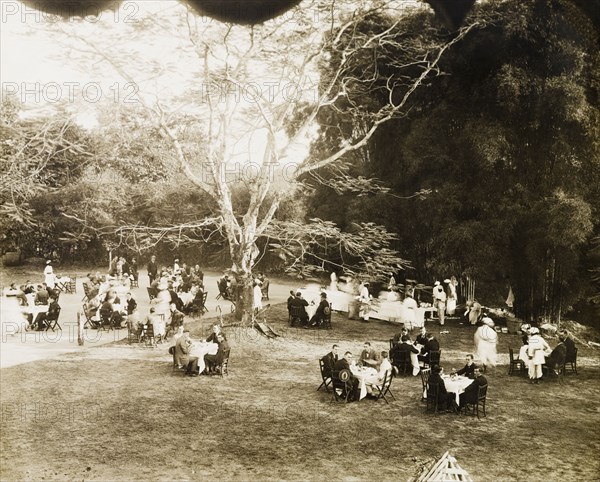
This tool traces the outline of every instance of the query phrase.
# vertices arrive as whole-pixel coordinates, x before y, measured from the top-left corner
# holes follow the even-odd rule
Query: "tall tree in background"
[[[252,268],[258,254],[256,240],[267,234],[278,208],[285,199],[303,195],[299,178],[320,168],[338,163],[347,155],[364,147],[382,125],[403,114],[409,98],[426,79],[439,73],[439,62],[449,49],[475,27],[471,24],[453,35],[422,42],[418,39],[406,43],[397,30],[401,24],[394,2],[384,8],[368,2],[343,4],[347,11],[337,11],[338,2],[314,2],[314,12],[319,12],[319,20],[298,16],[252,28],[204,22],[192,12],[183,10],[169,19],[149,18],[132,28],[139,32],[140,28],[163,29],[179,36],[181,50],[189,53],[194,71],[180,104],[144,89],[139,77],[147,68],[109,44],[110,32],[105,37],[106,42],[91,40],[66,26],[62,30],[82,42],[74,49],[84,53],[88,60],[91,53],[111,66],[124,80],[141,87],[136,98],[153,115],[156,128],[171,145],[178,168],[195,187],[210,195],[217,217],[207,221],[218,226],[227,241],[234,270],[243,288],[238,305],[238,313],[251,309]],[[345,104],[342,110],[348,117],[346,123],[355,126],[348,135],[339,135],[323,155],[308,158],[304,151],[317,135],[316,117],[327,107],[340,105]],[[395,66],[402,68],[401,61],[409,64],[400,79],[392,69],[379,70],[377,62],[380,51],[407,49]],[[186,135],[189,125],[177,122],[180,111],[202,122],[203,136],[195,142]],[[358,98],[371,95],[387,100],[362,113]],[[245,206],[235,206],[233,200],[236,186],[242,186],[247,193]],[[367,79],[358,75],[365,59],[372,59]],[[331,62],[332,68],[326,77],[318,73],[318,65]],[[311,75],[321,75],[318,88],[310,81]],[[364,22],[370,23],[370,29],[359,28]],[[198,142],[203,142],[202,151],[198,150]]]
[[[453,273],[469,275],[479,280],[478,286],[494,286],[495,290],[478,290],[487,303],[501,305],[511,284],[516,296],[516,309],[524,318],[560,320],[562,310],[578,298],[589,283],[589,275],[580,263],[581,253],[587,248],[592,231],[598,232],[600,195],[599,30],[586,11],[567,0],[538,0],[529,2],[491,1],[476,6],[472,19],[487,19],[486,26],[467,37],[439,65],[448,75],[432,79],[428,89],[420,89],[411,99],[411,111],[405,118],[388,124],[374,136],[367,151],[353,165],[363,176],[385,179],[387,189],[404,197],[417,190],[427,190],[431,193],[418,204],[401,202],[383,192],[349,202],[345,213],[336,212],[336,221],[370,219],[400,234],[396,247],[402,255],[414,261],[419,279],[430,280]],[[317,196],[312,214],[327,218],[327,191]],[[322,125],[335,136],[339,123],[334,110]],[[422,35],[440,35],[424,29]],[[372,108],[371,99],[361,107]]]

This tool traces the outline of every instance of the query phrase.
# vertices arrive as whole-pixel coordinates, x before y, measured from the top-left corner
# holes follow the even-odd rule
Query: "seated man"
[[[459,408],[463,408],[467,404],[476,404],[478,400],[478,393],[479,387],[487,384],[487,380],[482,374],[481,369],[478,367],[474,369],[474,379],[472,383],[466,387],[464,393],[460,394]]]
[[[294,308],[298,309],[300,313],[299,318],[302,325],[306,325],[308,322],[308,315],[306,311],[306,307],[309,304],[307,300],[303,299],[301,292],[297,292],[295,298],[290,301],[290,309]]]
[[[366,380],[367,398],[377,399],[377,398],[372,392],[372,388],[374,385],[379,386],[383,383],[387,376],[391,376],[392,369],[392,365],[389,359],[389,355],[387,351],[381,351],[381,361],[378,373],[372,378]]]
[[[35,298],[35,304],[38,305],[47,305],[49,301],[49,294],[46,288],[44,287],[41,284],[37,286],[37,290]]]
[[[213,332],[206,338],[206,342],[218,343],[218,335],[222,334],[225,339],[226,339],[226,335],[222,332],[221,325],[217,324],[214,324],[212,328]]]
[[[420,327],[420,331],[419,335],[417,335],[416,339],[416,343],[424,347],[427,342],[427,334],[425,326]]]
[[[567,353],[567,349],[565,343],[565,337],[562,332],[559,336],[559,343],[546,358],[546,364],[553,374],[558,374],[558,370],[565,364]]]
[[[453,402],[455,402],[455,398],[454,394],[447,392],[444,380],[441,377],[443,373],[443,368],[438,365],[434,365],[431,369],[431,373],[428,382],[428,398],[430,395],[429,387],[433,385],[438,385],[438,408],[444,410],[448,411],[453,409]]]
[[[359,361],[363,366],[367,366],[376,367],[379,363],[379,356],[375,349],[371,348],[371,344],[368,341],[364,343],[363,350],[360,357]]]
[[[189,335],[189,330],[184,330],[183,334],[177,341],[175,348],[175,363],[177,363],[178,367],[186,367],[186,374],[190,376],[198,376],[198,357],[189,357],[190,348],[192,344]]]
[[[325,319],[331,315],[331,306],[327,299],[327,294],[323,291],[320,296],[321,300],[314,315],[310,321],[311,326],[321,326],[324,322]]]
[[[115,305],[120,305],[120,301],[118,297],[110,298],[109,294],[100,308],[100,313],[101,319],[103,323],[108,323],[112,326],[116,327],[120,327],[122,322],[124,318]]]
[[[182,326],[184,322],[184,314],[177,309],[174,303],[171,303],[170,306],[171,321],[169,327],[169,329],[175,332],[178,330],[179,326]]]
[[[467,376],[467,377],[472,379],[475,377],[474,372],[477,367],[478,366],[474,364],[474,357],[471,353],[466,356],[466,365],[461,369],[457,371],[457,375],[462,375]]]
[[[223,334],[224,333],[219,333],[216,335],[218,346],[219,344],[217,354],[213,355],[205,354],[204,359],[207,373],[214,373],[217,367],[222,364],[225,358],[227,357],[230,350],[230,347]]]
[[[427,340],[421,351],[421,355],[418,356],[418,359],[430,365],[430,354],[433,350],[439,352],[440,348],[439,342],[434,338],[433,334],[429,333],[425,336]]]
[[[565,358],[566,363],[575,361],[576,357],[576,349],[575,344],[573,339],[567,330],[562,330],[560,334],[563,335],[564,339],[563,342],[566,348],[566,360]]]
[[[290,295],[287,300],[287,303],[288,315],[290,311],[291,301],[294,300],[295,296],[294,291],[289,291]]]
[[[57,298],[53,297],[54,298],[50,298],[50,303],[48,309],[46,313],[41,312],[37,314],[36,318],[33,323],[36,330],[40,331],[44,329],[48,320],[52,320],[57,318],[60,312],[61,307],[59,306]]]
[[[137,308],[137,303],[135,299],[133,297],[131,292],[127,292],[127,313],[128,315],[132,315]]]
[[[403,368],[402,363],[406,358],[406,352],[411,361],[412,371],[415,376],[419,373],[420,367],[419,369],[418,358],[414,355],[418,355],[419,351],[411,342],[407,334],[401,337],[401,343],[394,346],[390,352],[390,355],[392,359],[392,364],[400,370]]]
[[[353,355],[349,351],[344,354],[344,357],[335,362],[333,369],[333,378],[332,380],[334,389],[344,387],[341,396],[349,401],[358,400],[360,396],[358,388],[359,386],[359,380],[352,376],[350,381],[351,387],[351,393],[345,393],[346,385],[338,379],[338,375],[343,370],[350,370],[350,365]]]
[[[403,323],[402,325],[401,323],[400,332],[394,335],[393,340],[393,345],[396,345],[400,343],[403,336],[408,335],[408,331],[405,327]]]
[[[324,362],[324,369],[325,373],[329,375],[333,369],[333,368],[338,360],[338,345],[334,344],[331,351],[320,359]]]
[[[218,286],[219,292],[222,297],[227,300],[230,299],[229,286],[230,285],[229,278],[226,274],[223,277],[218,280]]]

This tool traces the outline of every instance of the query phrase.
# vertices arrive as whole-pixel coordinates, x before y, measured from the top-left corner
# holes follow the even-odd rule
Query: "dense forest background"
[[[305,176],[305,189],[282,201],[274,222],[287,221],[317,229],[309,219],[361,237],[360,223],[376,223],[395,235],[388,245],[406,262],[398,276],[427,284],[453,275],[477,280],[477,298],[488,305],[503,306],[510,285],[515,293],[517,314],[526,319],[556,319],[569,310],[589,319],[600,298],[600,3],[563,0],[500,0],[478,3],[468,19],[482,24],[447,52],[439,65],[443,75],[433,77],[413,93],[403,115],[384,124],[365,147],[345,157],[343,163]],[[121,222],[148,227],[183,224],[214,215],[214,203],[173,167],[172,153],[143,110],[102,107],[100,129],[84,130],[60,106],[49,116],[27,117],[18,99],[4,95],[0,117],[0,159],[2,163],[0,226],[3,253],[19,250],[25,258],[55,256],[64,264],[106,262],[108,250],[145,259],[153,252],[166,261],[176,256],[207,266],[227,267],[231,260],[223,239],[208,227],[172,234],[147,244],[132,245],[107,228]],[[363,118],[387,101],[384,86],[371,85],[372,71],[393,73],[396,65],[403,64],[397,78],[405,77],[409,49],[399,49],[397,45],[426,44],[454,35],[438,24],[431,12],[423,11],[403,17],[397,29],[399,41],[373,55],[353,60],[357,81],[344,86],[350,94],[318,115],[319,135],[309,155],[316,160],[338,147],[340,137],[352,136]],[[256,243],[261,252],[256,268],[270,272],[284,272],[286,261],[266,236]],[[372,36],[384,31],[398,20],[383,16],[366,20],[359,27]],[[341,253],[314,246],[325,272],[339,265]],[[334,50],[320,69],[323,83],[341,60]],[[196,143],[201,154],[202,136],[194,136],[193,120],[182,116],[181,121],[190,124],[187,141]],[[249,194],[240,185],[234,192],[233,203],[243,207]],[[375,95],[363,96],[366,83]]]

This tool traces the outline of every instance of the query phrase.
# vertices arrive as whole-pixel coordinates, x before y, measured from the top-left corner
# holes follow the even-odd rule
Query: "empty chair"
[[[76,294],[76,283],[77,279],[75,276],[71,276],[70,279],[70,280],[65,286],[68,293]]]
[[[422,383],[422,395],[421,400],[425,402],[425,397],[427,390],[428,383],[429,377],[431,373],[431,369],[429,368],[424,368],[420,370],[420,374]]]
[[[509,348],[509,375],[520,374],[518,375],[525,374],[525,365],[524,361],[514,357],[514,352],[512,348]]]
[[[326,388],[325,389],[327,393],[329,390],[329,385],[331,385],[332,381],[331,376],[331,372],[327,373],[325,364],[322,358],[319,361],[320,370],[322,381],[322,382],[317,389],[317,391],[322,387]]]
[[[564,366],[566,369],[566,365],[569,365],[572,371],[576,374],[577,374],[577,354],[578,350],[576,346],[574,349],[574,354],[571,358],[567,357],[565,360],[565,364]]]

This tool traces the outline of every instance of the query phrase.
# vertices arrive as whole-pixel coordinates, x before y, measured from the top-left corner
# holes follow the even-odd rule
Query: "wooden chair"
[[[574,355],[574,359],[567,359],[565,360],[565,364],[563,368],[566,368],[566,364],[570,365],[571,371],[573,371],[576,375],[577,373],[577,354],[578,350],[576,346],[575,348]],[[563,372],[566,373],[566,372],[567,371]]]
[[[326,392],[329,392],[329,385],[331,385],[332,381],[331,376],[331,372],[327,373],[326,370],[325,364],[322,358],[321,360],[320,358],[319,363],[322,380],[322,382],[317,389],[317,391],[323,387],[325,388]]]
[[[427,392],[426,405],[426,412],[433,411],[434,414],[438,412],[439,394],[439,384],[433,384],[427,383],[427,389],[426,394]]]
[[[427,363],[430,367],[435,365],[439,365],[440,363],[441,354],[441,350],[437,351],[431,351],[429,354],[429,362]]]
[[[395,345],[394,340],[395,339],[391,338],[389,340],[389,350],[391,351]]]
[[[86,320],[84,324],[84,328],[87,328],[98,329],[102,326],[100,320],[97,320],[92,317],[89,316],[87,307],[85,303],[84,304],[82,310],[85,318]]]
[[[488,384],[483,384],[478,389],[477,401],[474,403],[465,403],[463,410],[465,414],[477,415],[478,420],[480,417],[480,406],[482,415],[486,418],[486,401]]]
[[[425,401],[426,399],[424,395],[426,394],[428,383],[429,377],[431,373],[431,369],[429,368],[424,368],[420,370],[420,374],[422,383],[422,394],[421,401]]]
[[[140,342],[144,342],[146,347],[147,346],[152,346],[152,347],[156,346],[156,345],[153,328],[152,323],[147,323],[144,327],[140,338]]]
[[[350,400],[353,394],[353,379],[351,373],[348,369],[344,369],[338,372],[332,372],[332,376],[331,374],[333,392],[331,401],[335,401],[337,402],[342,401],[346,403]],[[337,393],[339,389],[340,393]]]
[[[220,375],[223,379],[224,375],[228,375],[228,365],[230,354],[230,348],[223,353],[222,361],[221,359],[220,363],[216,365],[216,373]]]
[[[71,276],[69,282],[65,284],[65,287],[67,292],[72,294],[76,294],[77,290],[76,285],[77,278],[75,276]]]
[[[412,373],[412,363],[410,353],[409,351],[404,351],[400,352],[397,352],[399,357],[394,360],[394,364],[398,369],[399,373],[405,375]]]
[[[511,375],[517,374],[522,375],[526,372],[525,368],[525,364],[523,360],[514,357],[514,353],[513,348],[509,348],[509,370],[508,374]]]
[[[100,315],[100,324],[98,330],[101,331],[105,331],[103,330],[109,331],[113,331],[112,314],[112,312],[104,311],[103,313],[101,310]]]
[[[132,345],[132,342],[140,343],[140,334],[135,332],[133,324],[128,318],[127,323],[127,336],[128,344]]]
[[[54,332],[56,328],[62,331],[62,328],[58,322],[58,320],[60,313],[61,309],[62,308],[58,307],[56,312],[54,312],[50,314],[48,314],[45,320],[46,327],[45,331],[48,331],[50,329]]]
[[[393,394],[390,389],[392,381],[392,372],[388,371],[385,375],[384,379],[381,386],[375,385],[372,387],[379,392],[376,395],[376,400],[383,398],[387,405],[388,403],[387,397],[385,396],[389,394],[393,400],[396,400]]]
[[[289,317],[288,321],[290,326],[292,327],[296,324],[294,323],[302,324],[302,319],[304,315],[305,317],[303,307],[299,306],[291,306],[289,312]]]
[[[91,290],[91,289],[90,285],[86,282],[83,282],[84,296],[82,300],[83,303],[86,303],[88,300],[89,302],[89,294]]]

